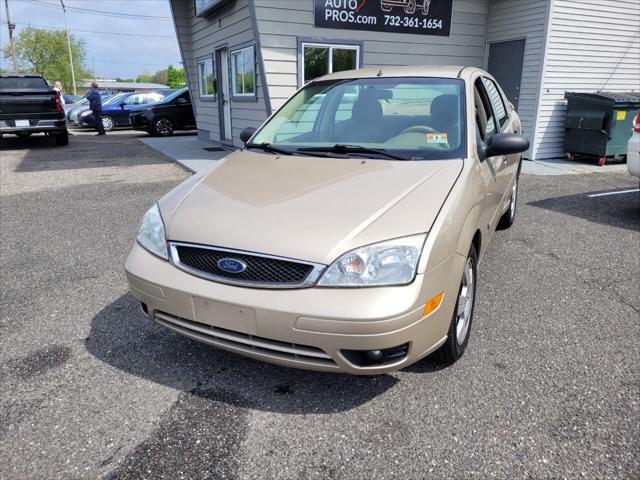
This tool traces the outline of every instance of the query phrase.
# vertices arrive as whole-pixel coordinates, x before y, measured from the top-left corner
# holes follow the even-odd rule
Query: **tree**
[[[167,70],[167,85],[171,88],[175,88],[175,89],[184,87],[186,84],[186,77],[184,69],[179,69],[175,68],[170,64]]]
[[[56,81],[61,81],[66,91],[72,91],[72,79],[66,33],[62,31],[53,31],[32,27],[26,27],[20,31],[15,40],[16,57],[22,72],[42,75],[51,84]],[[71,34],[70,39],[76,81],[85,78],[91,78],[91,73],[84,67],[86,52],[83,40],[77,39]],[[10,58],[11,54],[10,46],[6,45],[3,51],[4,59]]]

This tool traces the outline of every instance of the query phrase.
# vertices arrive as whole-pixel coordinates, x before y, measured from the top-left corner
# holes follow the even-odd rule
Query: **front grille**
[[[309,286],[314,283],[324,266],[287,259],[224,249],[177,243],[171,243],[172,258],[175,264],[190,273],[212,279],[220,282],[267,288],[287,288]],[[242,262],[247,266],[244,271],[237,273],[231,273],[221,269],[218,265],[219,260],[230,259]]]
[[[253,353],[295,362],[310,366],[337,368],[337,364],[329,355],[319,348],[274,340],[242,333],[208,325],[178,317],[162,312],[155,311],[154,317],[155,321],[176,332],[206,343],[244,353]]]

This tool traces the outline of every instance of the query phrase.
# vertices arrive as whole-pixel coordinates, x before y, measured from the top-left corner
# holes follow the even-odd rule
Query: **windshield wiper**
[[[253,148],[260,149],[266,152],[287,155],[292,155],[295,153],[291,150],[275,147],[269,143],[261,143],[259,144],[251,143],[245,145],[245,148]]]
[[[326,152],[342,154],[348,154],[352,153],[357,154],[375,154],[398,160],[410,160],[410,158],[405,157],[393,154],[389,152],[385,149],[369,148],[356,145],[335,144],[335,145],[327,147],[303,147],[296,150],[300,152]]]

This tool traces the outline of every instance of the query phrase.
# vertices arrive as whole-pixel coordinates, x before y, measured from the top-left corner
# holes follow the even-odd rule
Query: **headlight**
[[[157,203],[145,213],[140,225],[137,236],[137,240],[141,246],[150,252],[166,260],[168,257],[164,225]]]
[[[317,285],[327,287],[358,287],[404,285],[411,283],[414,279],[419,258],[426,238],[426,234],[420,234],[358,248],[343,255],[339,258],[328,268]]]

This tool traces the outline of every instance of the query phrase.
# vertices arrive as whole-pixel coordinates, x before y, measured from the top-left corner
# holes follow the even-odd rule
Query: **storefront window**
[[[303,81],[306,83],[325,74],[355,69],[359,68],[359,46],[335,45],[328,45],[303,43]]]
[[[231,53],[232,65],[233,91],[233,96],[254,96],[256,92],[255,89],[255,67],[254,46]]]
[[[212,59],[210,58],[199,62],[198,61],[199,82],[200,97],[213,97],[216,93],[216,80],[214,72],[213,63]]]

